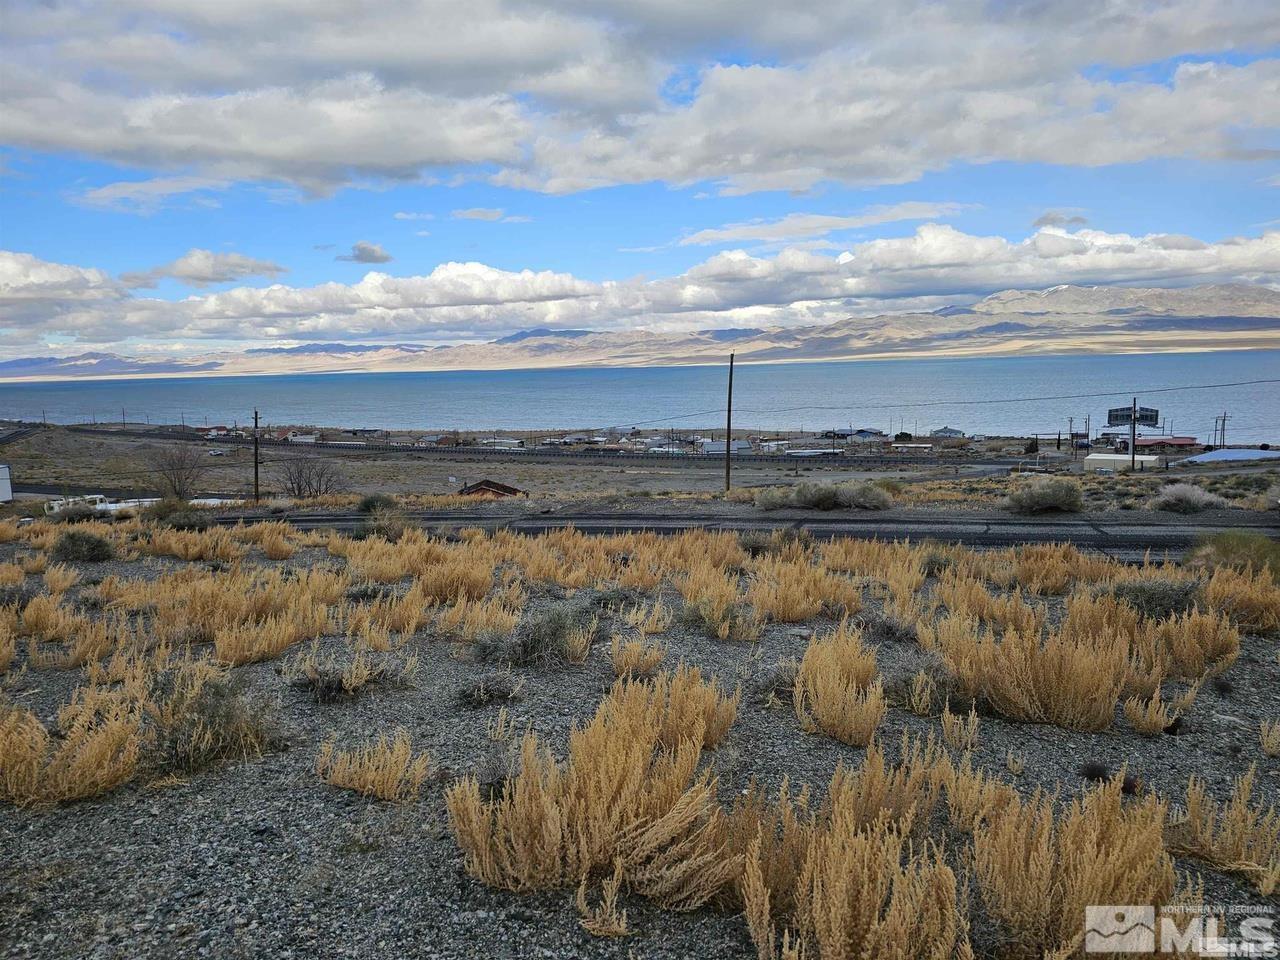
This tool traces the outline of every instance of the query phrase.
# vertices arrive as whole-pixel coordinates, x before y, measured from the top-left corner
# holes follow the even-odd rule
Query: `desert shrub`
[[[769,510],[787,507],[827,511],[843,508],[850,509],[881,510],[893,506],[893,496],[880,485],[866,482],[853,482],[837,484],[802,482],[790,488],[764,488],[756,492],[755,504],[762,509]]]
[[[52,548],[50,555],[53,560],[60,562],[99,562],[108,561],[114,558],[115,552],[111,543],[103,537],[82,531],[68,531],[60,536]]]
[[[385,494],[370,494],[362,497],[357,506],[357,511],[364,514],[371,514],[377,511],[395,508],[396,504],[394,498]]]
[[[8,584],[0,585],[0,608],[12,607],[16,609],[23,609],[40,593],[39,588],[24,581],[14,584]]]
[[[356,697],[369,688],[393,684],[407,685],[416,671],[417,661],[413,659],[401,664],[375,659],[362,647],[349,660],[333,656],[323,657],[314,649],[296,662],[291,671],[294,685],[309,691],[317,703],[329,703]]]
[[[1260,571],[1265,567],[1270,569],[1273,577],[1280,577],[1280,544],[1272,540],[1264,534],[1241,530],[1221,533],[1205,539],[1193,550],[1190,559],[1211,568],[1226,566],[1239,570],[1249,569]]]
[[[803,482],[793,487],[791,493],[791,506],[801,508],[827,511],[835,509],[841,505],[839,491],[835,485],[809,482]]]
[[[165,672],[152,679],[151,704],[156,734],[147,752],[148,765],[159,774],[189,774],[220,763],[240,761],[260,755],[271,746],[273,739],[265,710],[246,699],[242,682],[207,663],[195,662]]]
[[[189,531],[202,531],[213,525],[213,518],[205,512],[192,507],[182,500],[169,498],[160,501],[146,508],[143,512],[144,518],[163,526],[178,530]]]
[[[858,616],[855,621],[867,638],[878,643],[913,643],[917,638],[917,631],[915,623],[888,610],[878,612],[870,612]]]
[[[1195,606],[1200,585],[1198,581],[1159,577],[1122,581],[1114,585],[1111,590],[1113,596],[1149,619],[1161,620],[1184,614]]]
[[[517,699],[524,684],[524,679],[505,671],[487,673],[479,678],[465,683],[458,691],[459,700],[467,706],[480,707],[496,702],[510,702]]]
[[[1035,477],[1010,493],[1006,501],[1006,506],[1011,512],[1025,514],[1052,512],[1078,512],[1083,508],[1083,501],[1080,485],[1074,480],[1058,477]]]
[[[756,506],[763,510],[772,510],[781,509],[791,505],[791,498],[790,491],[785,488],[772,487],[758,489],[755,493],[754,501]]]
[[[371,511],[358,533],[360,539],[377,536],[391,542],[400,541],[409,527],[409,520],[406,514],[396,506],[380,506]]]
[[[515,665],[545,664],[556,661],[567,662],[579,662],[583,659],[581,645],[585,637],[588,647],[599,624],[592,604],[589,600],[557,603],[527,617],[510,636],[488,634],[478,639],[475,645],[477,655],[483,660],[508,662]]]
[[[1164,487],[1149,503],[1149,507],[1154,510],[1184,514],[1192,514],[1211,509],[1220,509],[1229,506],[1229,502],[1223,497],[1189,483],[1175,483]]]
[[[52,518],[53,522],[61,524],[74,524],[103,518],[101,514],[93,507],[83,504],[72,504],[57,512]]]
[[[837,495],[840,505],[847,508],[867,510],[880,510],[889,509],[893,504],[893,494],[879,483],[853,482],[837,485]]]

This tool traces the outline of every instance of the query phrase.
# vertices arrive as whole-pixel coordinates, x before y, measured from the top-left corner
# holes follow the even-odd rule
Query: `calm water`
[[[1065,430],[1070,415],[1079,429],[1088,413],[1095,428],[1105,422],[1106,408],[1126,404],[1135,393],[1142,405],[1158,407],[1175,432],[1209,438],[1216,414],[1229,412],[1228,442],[1280,441],[1280,383],[1155,393],[1160,388],[1280,377],[1280,350],[1192,354],[903,360],[738,366],[735,374],[734,423],[742,427],[818,430],[847,425],[926,431],[946,424],[972,433],[1003,434]],[[632,368],[347,374],[0,384],[0,418],[78,422],[127,419],[134,423],[250,423],[255,405],[266,424],[314,424],[409,429],[582,429],[621,426],[710,428],[723,425],[726,370],[713,367]],[[1050,395],[1110,393],[1093,399],[1019,400]]]

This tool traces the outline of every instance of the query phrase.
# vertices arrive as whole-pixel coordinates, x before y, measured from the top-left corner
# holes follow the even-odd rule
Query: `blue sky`
[[[1071,283],[1278,282],[1280,266],[1280,26],[1269,0],[1084,3],[1072,5],[801,3],[786,11],[750,3],[554,5],[393,0],[376,14],[289,0],[209,6],[172,0],[125,0],[108,8],[75,0],[56,8],[19,0],[0,51],[7,91],[0,126],[0,282],[10,295],[0,311],[0,356],[120,347],[189,352],[229,345],[317,340],[451,342],[494,337],[527,325],[670,329],[821,322],[844,315],[926,309],[1001,289]]]

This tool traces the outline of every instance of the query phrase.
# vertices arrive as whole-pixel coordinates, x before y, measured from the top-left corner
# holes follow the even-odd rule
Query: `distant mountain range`
[[[208,354],[187,359],[131,357],[99,352],[63,357],[31,357],[0,362],[0,380],[78,379],[100,377],[181,376],[527,368],[569,366],[637,366],[721,363],[731,348],[741,362],[775,362],[942,356],[986,356],[1079,353],[1141,353],[1280,348],[1280,291],[1257,285],[1234,284],[1175,289],[1061,286],[1039,291],[1006,290],[966,307],[948,307],[933,312],[892,314],[800,327],[714,329],[687,333],[529,329],[490,342],[454,345],[317,343]]]

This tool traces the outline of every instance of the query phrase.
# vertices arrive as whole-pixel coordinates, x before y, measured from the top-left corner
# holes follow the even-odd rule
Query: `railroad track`
[[[869,515],[830,517],[729,517],[711,514],[682,516],[556,512],[500,515],[470,512],[412,511],[405,514],[407,522],[444,535],[467,527],[537,534],[571,527],[584,533],[603,534],[634,532],[674,533],[693,529],[737,532],[788,530],[803,531],[819,539],[842,537],[888,540],[933,540],[982,548],[997,548],[1029,543],[1065,542],[1127,561],[1141,560],[1149,551],[1155,557],[1180,555],[1204,537],[1239,529],[1253,530],[1275,539],[1280,538],[1280,526],[1269,517],[1172,523],[1140,519],[1120,521],[1083,517],[1044,519],[973,517],[936,518]],[[273,514],[257,511],[221,515],[218,522],[226,525],[267,519],[284,520],[299,529],[334,529],[352,533],[366,526],[369,517],[355,512]]]

